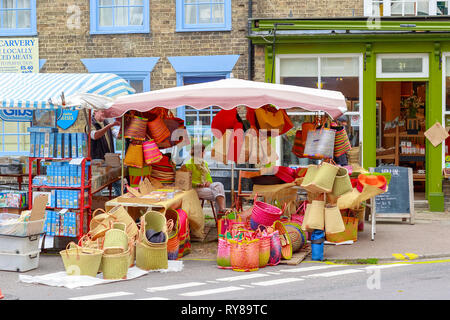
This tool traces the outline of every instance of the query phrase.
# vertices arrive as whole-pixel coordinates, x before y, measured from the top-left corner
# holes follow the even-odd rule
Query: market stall
[[[91,212],[92,192],[100,188],[92,188],[92,170],[90,154],[90,140],[87,135],[90,129],[91,111],[95,108],[102,108],[115,97],[134,93],[134,89],[123,79],[113,74],[14,74],[2,73],[0,77],[0,112],[4,121],[6,115],[20,115],[22,121],[27,121],[32,125],[28,128],[30,145],[30,153],[21,174],[28,178],[28,191],[10,191],[3,197],[0,205],[5,214],[12,213],[21,213],[26,215],[27,211],[32,210],[37,196],[44,195],[48,198],[42,223],[43,230],[49,238],[64,237],[74,238],[79,237],[86,231]],[[85,117],[81,126],[69,128],[81,115]],[[20,193],[20,201],[8,201],[16,199],[12,195]],[[9,216],[9,223],[13,223],[12,216]],[[8,163],[9,169],[15,164]],[[118,181],[120,175],[115,176]]]

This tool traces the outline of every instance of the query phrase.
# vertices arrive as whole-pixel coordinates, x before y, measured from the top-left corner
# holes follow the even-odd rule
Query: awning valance
[[[80,106],[80,98],[70,99],[80,94],[85,94],[110,98],[115,98],[121,96],[135,93],[135,90],[129,85],[127,81],[117,75],[108,73],[80,74],[63,73],[59,74],[49,73],[0,73],[0,109],[57,109],[63,107],[93,107],[92,103],[87,103],[83,106]],[[65,104],[63,104],[62,97],[62,92],[64,95]]]

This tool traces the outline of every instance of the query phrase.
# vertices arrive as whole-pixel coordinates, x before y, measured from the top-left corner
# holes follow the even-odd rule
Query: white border
[[[450,111],[446,112],[446,79],[447,57],[450,57],[450,52],[442,52],[442,70],[441,68],[442,76],[442,124],[445,129],[445,117],[446,115],[450,115]],[[441,161],[442,165],[442,171],[445,167],[445,143],[444,141],[442,148],[442,157]]]
[[[344,113],[344,115],[360,115],[359,138],[361,161],[363,164],[363,153],[362,151],[364,147],[362,143],[363,139],[363,95],[363,54],[359,53],[339,53],[337,54],[279,54],[275,56],[275,80],[277,84],[280,84],[280,60],[284,58],[288,59],[297,58],[318,58],[318,74],[317,78],[319,83],[321,81],[321,77],[320,73],[321,69],[320,60],[319,58],[359,58],[359,112],[352,112],[352,111]],[[282,148],[281,138],[277,136],[276,141],[276,150],[279,156],[279,158],[276,163],[277,166],[281,166]],[[316,112],[290,112],[287,110],[288,114],[293,115],[310,115],[318,113]]]
[[[410,54],[408,53],[404,54],[391,53],[387,54],[376,54],[376,78],[379,79],[404,78],[429,78],[429,53],[418,53]],[[409,72],[401,73],[382,73],[382,64],[380,60],[384,58],[422,58],[422,72],[418,73]]]

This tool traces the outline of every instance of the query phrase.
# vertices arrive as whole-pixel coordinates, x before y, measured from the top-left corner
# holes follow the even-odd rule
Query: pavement
[[[324,260],[354,263],[373,263],[391,261],[404,261],[418,259],[429,259],[450,257],[450,212],[432,212],[424,210],[418,210],[415,214],[415,222],[412,226],[409,221],[395,220],[385,220],[377,219],[376,232],[373,242],[371,238],[371,221],[365,221],[364,230],[359,232],[357,241],[348,245],[325,245],[324,254]],[[207,220],[206,225],[210,228],[208,235],[203,242],[192,242],[192,252],[183,259],[190,260],[215,260],[217,251],[216,228],[213,220]],[[309,255],[304,261],[312,260]]]

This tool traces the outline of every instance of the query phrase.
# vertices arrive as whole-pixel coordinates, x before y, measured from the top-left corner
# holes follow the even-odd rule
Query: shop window
[[[176,0],[176,31],[180,32],[185,31],[227,31],[231,30],[231,0]]]
[[[6,121],[0,120],[0,155],[6,156],[15,155],[29,155],[30,143],[30,137],[27,131],[28,127],[30,127],[30,122],[24,122]]]
[[[128,33],[146,33],[150,32],[149,12],[149,0],[90,0],[90,30],[91,34],[105,34]]]
[[[429,60],[427,54],[379,54],[377,57],[376,68],[377,78],[400,78],[404,77],[413,78],[427,78],[429,73],[428,70],[428,64]]]
[[[360,68],[361,63],[360,57],[355,55],[322,55],[318,56],[302,55],[278,55],[276,61],[277,78],[279,83],[306,87],[340,91],[343,93],[347,100],[348,111],[339,120],[345,127],[351,143],[354,148],[360,145],[360,103],[359,101],[361,85]],[[317,161],[306,158],[298,158],[292,152],[293,145],[296,131],[302,129],[302,124],[306,122],[313,122],[316,116],[323,114],[289,109],[287,111],[294,125],[292,129],[278,141],[278,151],[281,156],[280,165],[287,166],[306,165]]]
[[[37,34],[36,27],[36,0],[2,0],[0,3],[0,36],[28,36]]]
[[[448,15],[449,13],[449,3],[450,1],[437,1],[437,7],[436,14],[439,15]]]

